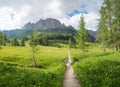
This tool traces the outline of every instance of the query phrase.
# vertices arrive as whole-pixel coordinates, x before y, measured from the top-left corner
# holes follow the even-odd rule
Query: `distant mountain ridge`
[[[61,23],[59,20],[51,18],[50,18],[43,20],[44,19],[40,19],[38,22],[34,23],[29,22],[25,24],[22,28],[22,29],[7,30],[2,31],[5,33],[6,33],[7,37],[10,39],[14,37],[20,38],[21,37],[28,36],[26,35],[33,34],[31,33],[35,30],[33,29],[36,29],[40,32],[52,33],[59,34],[69,34],[74,35],[76,33],[76,29],[71,26],[67,26]],[[93,40],[96,36],[97,32],[96,31],[88,30],[89,36],[91,41],[91,38]]]
[[[37,29],[37,31],[42,32],[50,33],[63,34],[69,34],[73,35],[76,31],[72,26],[67,26],[61,23],[59,20],[51,18],[49,18],[44,20],[42,19],[41,18],[38,22],[34,23],[29,22],[24,25],[21,29],[6,30],[2,31],[5,33],[6,33],[6,34],[9,39],[14,37],[18,37],[18,38],[22,36],[23,37],[24,36],[28,36],[26,35],[33,34],[31,33],[35,30],[33,29]]]

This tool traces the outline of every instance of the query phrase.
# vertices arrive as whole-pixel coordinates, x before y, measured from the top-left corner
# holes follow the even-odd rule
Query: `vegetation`
[[[31,56],[33,54],[29,53],[31,52],[31,47],[28,45],[24,47],[9,47],[7,46],[2,48],[2,50],[0,50],[0,80],[3,82],[0,82],[0,86],[2,87],[7,86],[9,85],[10,87],[17,86],[27,87],[26,86],[32,87],[35,86],[45,87],[49,86],[50,87],[62,87],[62,81],[64,74],[65,67],[64,60],[67,56],[67,52],[66,48],[62,48],[48,47],[38,46],[38,52],[36,56],[37,56],[37,64],[41,65],[39,66],[41,67],[35,68],[31,66],[33,62]]]
[[[37,38],[38,34],[37,30],[35,30],[31,38],[30,39],[30,45],[32,49],[32,58],[34,63],[34,67],[37,67],[36,56],[37,51],[38,51],[37,47],[38,43],[38,38],[37,40],[38,36]]]
[[[5,33],[2,33],[0,30],[0,48],[3,44],[3,46],[6,46],[6,44],[8,41],[8,40]]]
[[[87,34],[88,36],[87,30],[85,28],[84,16],[82,15],[80,20],[79,29],[78,28],[77,34],[75,38],[79,49],[80,47],[83,53],[84,58],[85,58],[85,54],[86,44],[85,43],[87,39]]]
[[[104,0],[103,4],[100,10],[100,16],[98,28],[99,34],[97,40],[97,42],[101,42],[101,44],[97,43],[94,42],[95,38],[90,35],[85,28],[84,16],[82,15],[80,19],[79,27],[77,31],[73,29],[73,27],[60,28],[54,29],[43,30],[39,30],[39,32],[27,29],[25,30],[16,30],[6,31],[0,32],[0,49],[2,45],[2,49],[0,51],[0,87],[8,87],[6,86],[13,87],[62,87],[63,78],[65,70],[65,64],[67,59],[68,53],[66,52],[70,51],[72,60],[73,67],[77,78],[82,85],[84,87],[120,87],[120,57],[119,59],[120,53],[119,54],[120,46],[120,5],[120,0]],[[103,48],[104,54],[101,49],[101,48]],[[77,42],[77,46],[75,45]],[[86,48],[88,49],[90,50],[86,50]],[[87,54],[86,56],[86,52],[88,52]]]
[[[11,40],[11,45],[14,46],[19,46],[19,41],[16,37]]]
[[[14,37],[21,38],[22,36],[27,37],[27,36],[32,34],[34,31],[34,29],[30,30],[32,29],[17,29],[13,30],[8,30],[10,31],[4,30],[3,32],[7,35],[8,39],[10,39]],[[73,35],[76,31],[73,27],[66,27],[64,28],[60,28],[50,29],[42,30],[38,30],[38,32],[42,32],[46,33],[50,34],[48,33],[57,34],[69,34]]]
[[[112,48],[114,54],[114,52],[116,48],[119,52],[120,46],[120,35],[119,37],[120,33],[120,17],[118,9],[120,8],[118,4],[120,4],[120,1],[110,0],[104,0],[104,2],[101,8],[100,12],[100,16],[101,16],[99,20],[99,27],[98,25],[100,33],[99,36],[99,40],[102,42],[104,51],[106,54],[106,48]]]
[[[77,78],[79,81],[83,86],[84,87],[119,87],[120,85],[120,81],[119,83],[120,77],[119,78],[120,68],[120,60],[119,58],[120,54],[119,52],[115,52],[113,55],[111,50],[109,50],[109,55],[104,55],[100,49],[102,48],[98,47],[94,47],[93,49],[92,47],[92,51],[88,53],[88,57],[86,59],[82,59],[82,58],[79,54],[73,53],[72,52],[73,59],[78,58],[75,60],[77,60],[73,65],[73,67],[75,71]],[[81,53],[80,51],[79,53]]]
[[[25,46],[25,39],[23,38],[21,38],[19,44],[20,42],[20,46]]]

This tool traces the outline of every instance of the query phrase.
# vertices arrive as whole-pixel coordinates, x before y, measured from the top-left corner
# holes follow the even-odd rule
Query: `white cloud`
[[[42,18],[46,17],[44,18],[50,17],[54,18],[58,18],[63,16],[63,13],[61,8],[62,4],[61,4],[60,0],[52,0],[48,5],[46,9],[45,7],[44,13],[43,11]]]
[[[98,13],[98,11],[100,7],[103,0],[95,1],[97,0],[10,0],[12,1],[6,0],[0,0],[0,29],[10,29],[21,28],[26,23],[30,21],[33,22],[35,22],[41,19],[50,18],[50,17],[53,18],[59,19],[61,22],[66,24],[67,25],[71,25],[75,27],[76,29],[78,26],[78,25],[80,17],[81,14],[77,14],[71,17],[69,17],[65,14],[69,13],[74,12],[72,11],[76,9],[80,11],[85,10],[89,11],[87,12],[89,13],[85,15],[86,27],[89,29],[95,29],[97,22],[96,24],[96,20]],[[80,5],[84,4],[84,8]]]
[[[68,17],[68,16],[61,19],[60,20],[60,21],[68,26],[71,25],[76,28],[77,28],[79,23],[80,17],[81,14],[78,14],[71,17]]]
[[[91,30],[96,30],[97,23],[98,21],[96,20],[100,17],[96,14],[91,12],[92,13],[86,14],[84,14],[85,24],[86,29]],[[75,15],[71,17],[66,17],[61,19],[60,21],[68,26],[71,25],[77,29],[78,28],[81,15],[81,13],[76,15]]]
[[[94,13],[95,12],[90,12],[90,13],[85,15],[86,28],[87,29],[92,30],[96,30],[98,21],[97,19],[99,18],[98,14]]]
[[[23,6],[19,11],[17,11],[15,9],[8,7],[6,7],[0,8],[0,29],[10,29],[21,28],[19,27],[23,26],[24,23],[27,22],[26,19],[31,8],[29,5],[27,5]]]

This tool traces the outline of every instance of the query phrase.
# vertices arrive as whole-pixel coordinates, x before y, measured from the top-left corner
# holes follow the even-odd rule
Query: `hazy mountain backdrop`
[[[51,18],[50,18],[43,20],[44,19],[40,19],[38,22],[34,23],[29,22],[24,25],[21,29],[6,30],[2,31],[5,33],[6,33],[6,34],[9,39],[14,37],[18,37],[17,38],[26,36],[30,34],[35,30],[33,29],[36,29],[41,32],[53,33],[60,34],[69,34],[74,35],[76,31],[76,29],[75,29],[71,26],[66,26],[66,25],[61,23],[59,20]],[[88,30],[89,34],[90,39],[91,38],[95,38],[97,32],[96,31]]]

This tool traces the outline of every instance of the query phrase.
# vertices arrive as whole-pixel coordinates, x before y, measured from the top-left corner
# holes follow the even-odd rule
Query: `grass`
[[[68,49],[66,48],[67,46],[68,45],[64,44],[66,47],[60,48],[56,46],[57,47],[42,46],[38,46],[37,49],[39,49],[36,56],[37,63],[42,67],[38,68],[31,67],[32,63],[33,65],[33,61],[31,57],[32,55],[32,50],[28,45],[24,47],[12,47],[8,46],[4,47],[0,50],[0,87],[5,87],[9,85],[9,87],[15,87],[13,86],[20,87],[62,87],[62,82],[64,74],[65,68],[65,63],[64,63],[67,57],[67,55]],[[115,52],[113,55],[111,50],[108,50],[108,54],[106,56],[103,52],[100,46],[98,45],[96,45],[92,44],[94,45],[90,47],[86,54],[86,58],[83,58],[83,56],[81,50],[73,48],[70,49],[71,55],[72,60],[74,61],[73,65],[74,71],[75,69],[76,76],[79,81],[82,85],[84,87],[120,87],[120,76],[119,78],[120,72],[120,52]]]
[[[67,41],[63,40],[49,40],[49,46],[56,47],[62,48],[60,47],[65,48],[69,47],[67,46],[68,42],[69,41],[65,40]]]
[[[64,60],[67,56],[67,49],[65,48],[47,47],[41,46],[36,47],[39,49],[39,50],[36,56],[37,62],[43,68],[35,68],[29,67],[32,63],[33,65],[33,61],[31,57],[31,50],[32,50],[29,46],[23,47],[11,47],[5,46],[7,47],[2,47],[2,49],[0,51],[0,87],[5,87],[9,85],[9,87],[15,87],[13,86],[22,87],[42,87],[61,87],[62,85],[62,80],[64,75],[65,67]]]
[[[1,51],[0,49],[0,60],[6,62],[15,62],[13,63],[17,62],[19,64],[28,65],[32,63],[32,57],[31,59],[32,53],[31,49],[32,50],[29,46],[27,47],[3,47]],[[48,60],[52,60],[53,64],[54,62],[55,61],[62,62],[62,61],[66,56],[67,58],[67,49],[65,48],[60,48],[50,47],[38,46],[37,48],[40,50],[38,51],[36,56],[37,62],[38,63],[40,64],[44,62],[42,61],[46,62]]]
[[[90,50],[87,54],[87,58],[82,58],[82,54],[81,51],[79,51],[76,53],[75,53],[71,51],[72,53],[73,59],[74,57],[78,59],[78,61],[76,61],[73,65],[74,71],[75,69],[76,76],[79,81],[83,86],[84,87],[120,87],[120,76],[119,78],[120,72],[120,52],[115,52],[113,55],[109,49],[108,51],[108,55],[104,55],[101,49],[102,48],[96,47],[95,47],[91,49]]]

